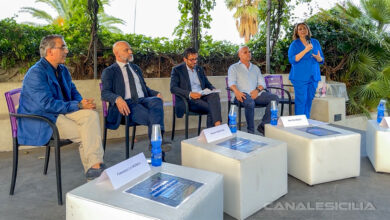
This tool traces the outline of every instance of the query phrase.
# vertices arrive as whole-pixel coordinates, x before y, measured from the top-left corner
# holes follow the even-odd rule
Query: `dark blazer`
[[[122,72],[118,64],[115,61],[115,63],[103,70],[102,77],[102,84],[103,86],[101,94],[101,99],[109,102],[107,121],[107,128],[112,129],[117,129],[120,124],[122,116],[119,111],[115,103],[116,100],[120,95],[123,99],[125,96],[125,86],[123,77]],[[131,68],[135,71],[139,78],[142,89],[145,97],[149,97],[156,96],[159,92],[155,91],[151,89],[147,86],[143,77],[141,69],[136,64],[130,63]]]
[[[182,95],[188,99],[189,99],[189,95],[191,91],[191,86],[187,68],[185,63],[184,62],[172,68],[171,77],[170,90],[172,94],[178,94]],[[203,68],[197,65],[195,67],[201,86],[202,89],[208,88],[209,89],[215,89],[215,88],[208,80],[204,72]],[[176,99],[176,103],[175,110],[178,118],[183,117],[185,110],[185,105],[181,99],[179,98],[180,99]]]

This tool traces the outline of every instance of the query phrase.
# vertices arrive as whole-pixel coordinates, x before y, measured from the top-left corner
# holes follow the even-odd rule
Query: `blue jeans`
[[[263,92],[262,92],[260,96],[256,97],[256,99],[252,99],[250,95],[246,93],[245,92],[246,97],[241,104],[245,109],[245,115],[247,123],[247,132],[253,134],[254,132],[254,110],[255,106],[259,106],[266,107],[264,115],[262,119],[262,121],[259,126],[264,126],[264,124],[269,123],[270,123],[271,115],[270,111],[271,105],[271,101],[274,100],[278,102],[278,96],[274,94],[265,91]],[[238,100],[236,98],[234,103],[238,104]]]

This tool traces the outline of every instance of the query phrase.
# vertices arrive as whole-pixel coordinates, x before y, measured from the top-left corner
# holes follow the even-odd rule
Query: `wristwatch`
[[[81,100],[78,104],[78,108],[80,109],[84,108],[83,107]]]

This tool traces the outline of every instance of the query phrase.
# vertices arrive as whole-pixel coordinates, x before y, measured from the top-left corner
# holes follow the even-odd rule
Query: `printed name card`
[[[293,116],[284,116],[280,117],[278,121],[278,125],[285,127],[303,126],[309,126],[308,119],[307,121],[306,115],[295,115]]]
[[[103,171],[101,175],[97,180],[97,184],[101,183],[108,178],[114,190],[122,186],[136,178],[149,171],[151,166],[149,166],[143,153],[139,153],[139,154],[117,164]]]
[[[210,128],[202,130],[202,131],[198,139],[198,141],[209,143],[229,137],[233,136],[227,124],[223,124],[221,125]]]
[[[386,128],[390,128],[390,117],[384,117],[379,125],[381,127]]]

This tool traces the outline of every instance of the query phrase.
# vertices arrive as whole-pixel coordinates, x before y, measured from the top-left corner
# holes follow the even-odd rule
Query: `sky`
[[[125,33],[134,33],[154,37],[161,37],[174,38],[173,33],[174,28],[177,26],[180,19],[180,13],[177,8],[178,4],[178,0],[111,0],[111,5],[104,8],[107,14],[123,19],[127,24],[117,26]],[[211,35],[214,40],[225,40],[236,44],[240,44],[244,43],[244,39],[239,37],[233,16],[234,11],[230,11],[226,8],[224,0],[216,0],[216,6],[210,13],[213,20],[211,23],[211,29],[207,30],[207,34]],[[35,0],[0,0],[2,6],[0,9],[0,20],[9,17],[16,16],[17,23],[26,22],[32,22],[44,24],[41,20],[37,20],[27,13],[19,13],[20,7],[32,7],[44,10],[51,14],[55,15],[54,10],[42,3],[35,3]],[[341,3],[345,0],[312,0],[311,5],[314,13],[318,12],[320,8],[328,9],[334,6],[337,2]],[[309,6],[307,3],[299,6],[294,12],[295,16],[298,17],[297,21],[302,21],[310,17]],[[354,0],[353,2],[358,2],[358,0]]]

